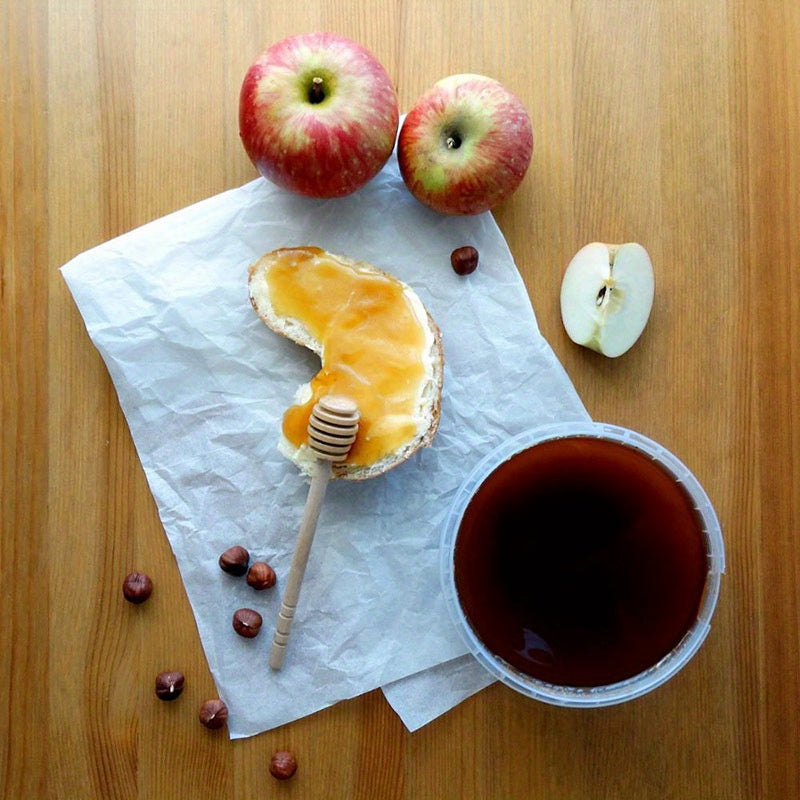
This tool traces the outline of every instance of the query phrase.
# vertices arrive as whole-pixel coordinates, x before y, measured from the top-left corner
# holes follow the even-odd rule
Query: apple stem
[[[317,104],[321,102],[325,99],[324,82],[322,78],[316,75],[312,80],[310,88],[309,87],[308,98],[309,102],[313,104]]]

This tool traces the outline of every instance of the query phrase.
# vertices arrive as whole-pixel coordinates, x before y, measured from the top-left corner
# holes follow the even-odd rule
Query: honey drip
[[[291,406],[284,415],[283,433],[295,447],[308,442],[307,428],[312,409],[321,396],[331,393],[348,397],[356,402],[360,415],[358,435],[345,463],[357,466],[372,465],[413,439],[419,428],[417,413],[421,391],[426,381],[426,359],[430,341],[425,320],[421,319],[400,282],[387,275],[377,274],[346,264],[320,249],[310,248],[284,249],[270,266],[266,276],[273,308],[277,314],[300,322],[321,345],[322,368],[310,381],[312,396],[304,403]]]

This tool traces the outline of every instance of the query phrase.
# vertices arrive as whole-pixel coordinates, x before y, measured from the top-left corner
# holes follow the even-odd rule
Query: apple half
[[[650,257],[644,247],[637,243],[616,245],[594,242],[583,247],[568,264],[563,278],[560,297],[562,321],[571,341],[610,357],[617,357],[628,351],[640,337],[647,323],[653,304],[655,286],[654,273]]]

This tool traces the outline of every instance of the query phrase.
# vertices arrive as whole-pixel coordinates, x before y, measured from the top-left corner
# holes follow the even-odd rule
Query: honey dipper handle
[[[331,461],[319,459],[316,462],[296,544],[285,588],[269,658],[269,664],[272,669],[279,670],[282,666],[299,596],[304,574],[328,482],[331,476]]]

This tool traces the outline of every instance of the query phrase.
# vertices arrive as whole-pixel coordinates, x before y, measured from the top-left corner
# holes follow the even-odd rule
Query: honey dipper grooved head
[[[334,395],[329,395],[320,399],[313,408],[308,427],[309,446],[317,458],[334,462],[343,461],[347,456],[357,435],[359,415],[356,404],[348,398]]]

